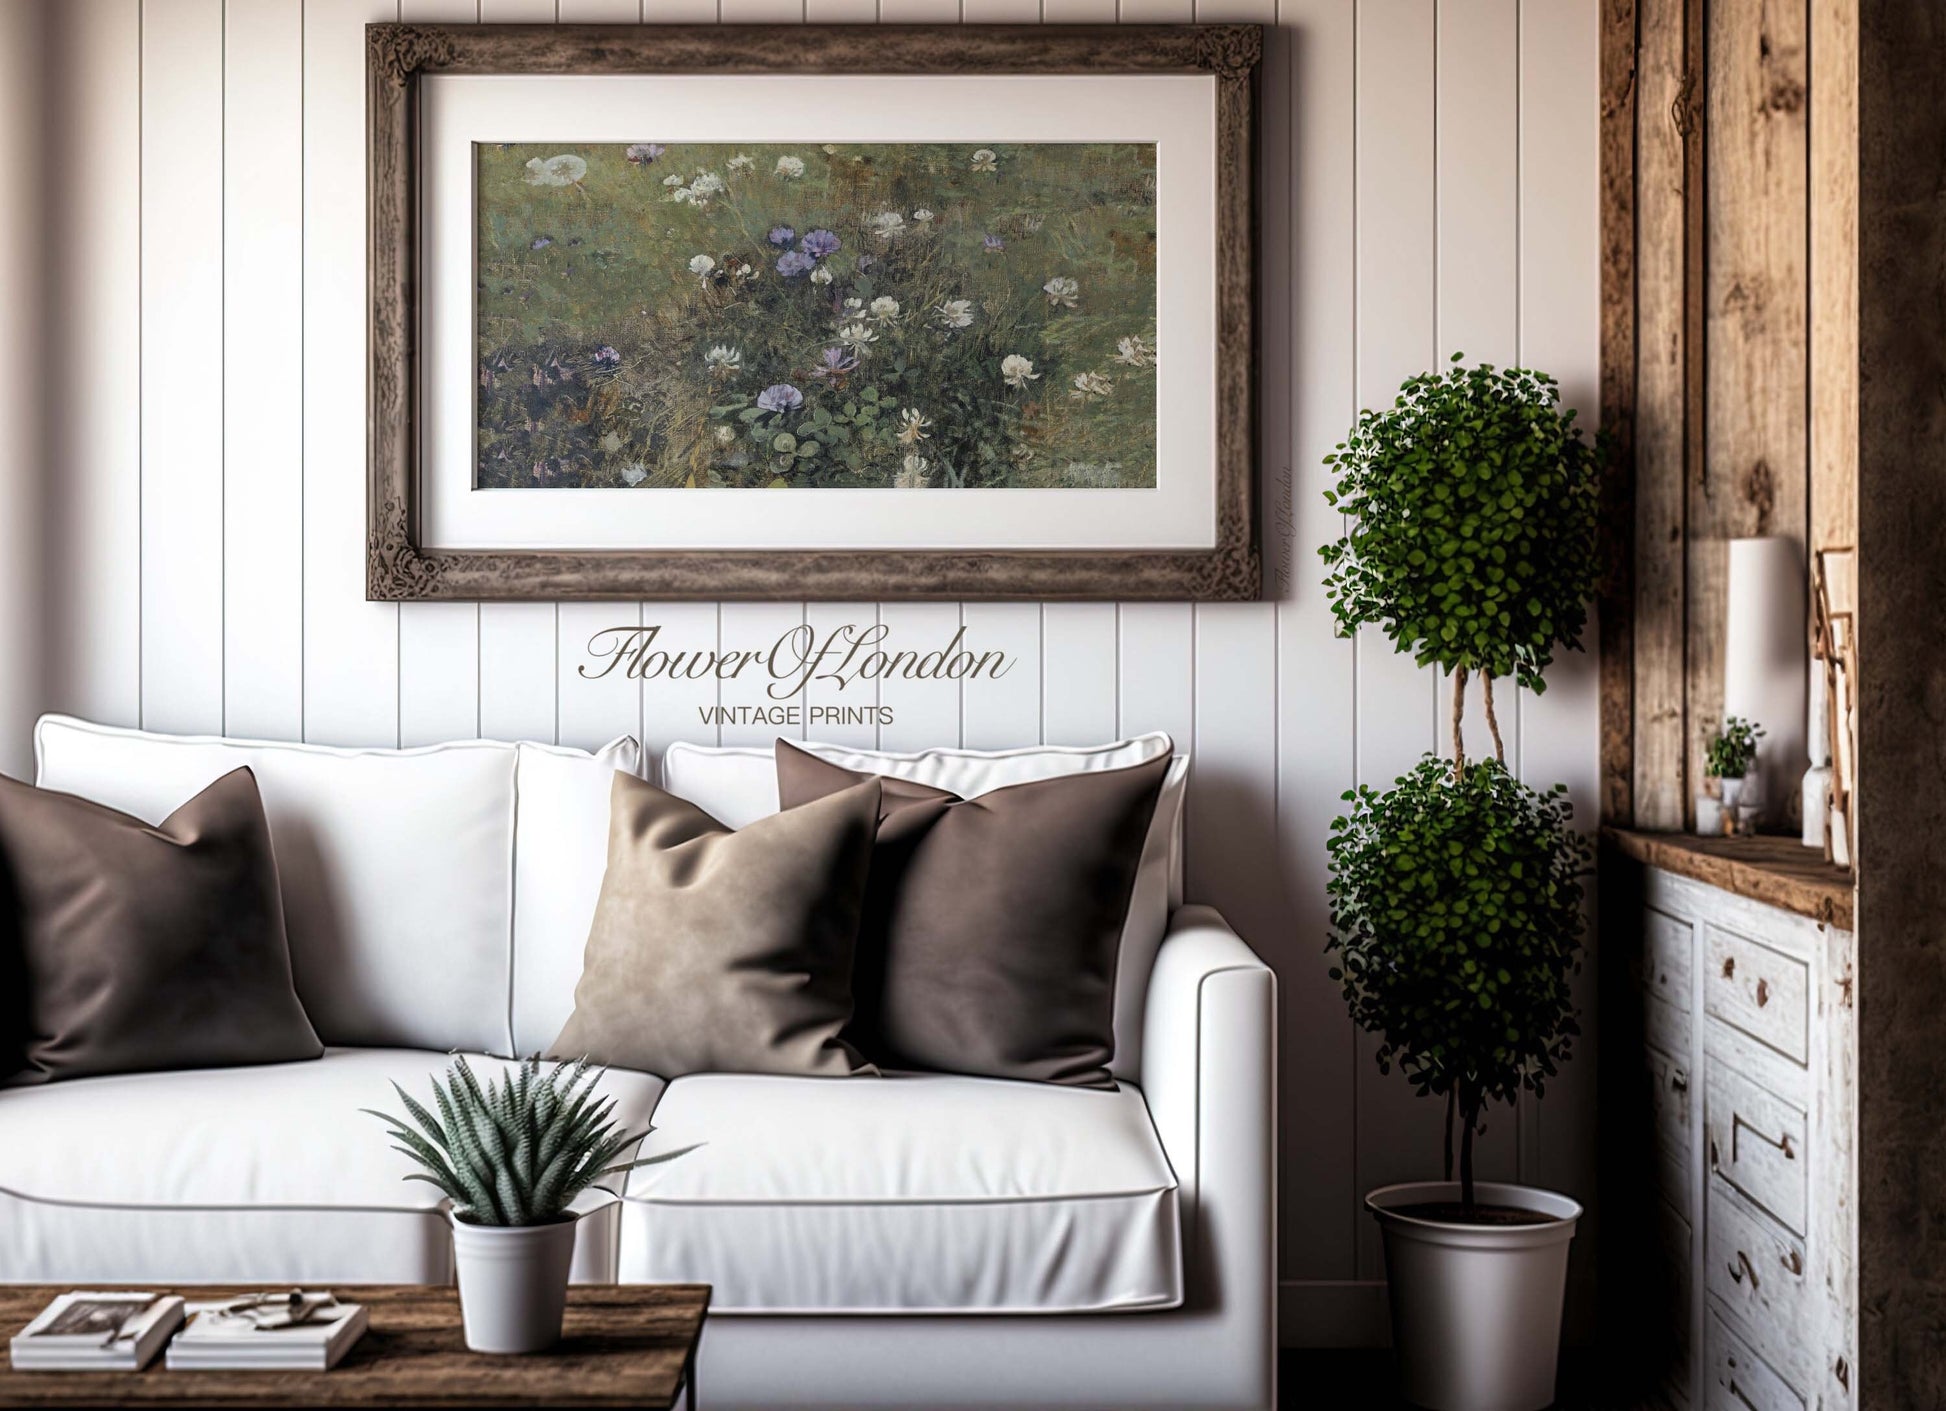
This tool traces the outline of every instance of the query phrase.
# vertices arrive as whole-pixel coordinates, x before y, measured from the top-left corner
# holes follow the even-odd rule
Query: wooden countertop
[[[1850,870],[1825,861],[1820,853],[1789,836],[1707,837],[1678,833],[1655,833],[1604,827],[1602,837],[1635,861],[1725,889],[1732,893],[1805,916],[1845,931],[1852,929],[1854,880]]]

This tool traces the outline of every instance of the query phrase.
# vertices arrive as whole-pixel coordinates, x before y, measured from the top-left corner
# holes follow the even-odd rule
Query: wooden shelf
[[[1603,838],[1638,862],[1722,888],[1734,894],[1800,914],[1843,930],[1852,930],[1854,879],[1850,870],[1825,861],[1820,853],[1787,836],[1713,837],[1604,828]]]

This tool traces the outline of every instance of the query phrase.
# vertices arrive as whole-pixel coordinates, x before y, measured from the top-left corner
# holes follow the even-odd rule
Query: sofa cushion
[[[562,846],[598,812],[597,837],[605,836],[607,775],[637,763],[634,741],[619,740],[595,756],[576,750],[470,741],[405,750],[364,749],[159,735],[49,716],[36,727],[37,782],[157,822],[215,778],[245,764],[256,774],[276,853],[297,991],[324,1042],[512,1053],[516,854],[525,855],[535,903],[520,912],[535,927],[535,993],[554,993],[565,964],[577,968],[600,877],[597,865],[561,859]],[[541,801],[521,827],[516,824],[516,767],[547,776],[579,759],[593,784],[537,789]]]
[[[1150,821],[1122,934],[1115,993],[1115,1055],[1109,1066],[1113,1076],[1138,1083],[1148,976],[1171,913],[1183,901],[1182,812],[1189,760],[1174,756]],[[894,754],[806,742],[800,748],[840,768],[904,779],[971,799],[1001,787],[1067,774],[1123,769],[1173,752],[1170,736],[1158,732],[1091,747],[1035,746],[998,752],[945,748]],[[735,829],[780,808],[773,747],[714,747],[679,742],[668,747],[662,762],[663,787],[697,805]]]
[[[620,1281],[712,1283],[712,1313],[1045,1313],[1158,1309],[1178,1306],[1182,1290],[1177,1189],[1140,1094],[1129,1086],[1114,1092],[932,1074],[849,1081],[707,1074],[674,1081],[661,1101],[647,1152],[704,1142],[680,1160],[631,1172],[621,1207]]]
[[[0,1089],[0,1280],[32,1282],[445,1282],[451,1275],[450,1242],[433,1186],[403,1178],[416,1167],[392,1148],[382,1123],[361,1108],[396,1109],[395,1080],[421,1101],[450,1060],[443,1052],[334,1048],[313,1062],[91,1078],[44,1086]],[[616,1118],[628,1130],[646,1128],[664,1085],[654,1076],[611,1070],[600,1087],[616,1099]],[[590,1224],[577,1258],[582,1276],[613,1279],[612,1217]],[[502,1060],[475,1059],[482,1080],[505,1070]]]

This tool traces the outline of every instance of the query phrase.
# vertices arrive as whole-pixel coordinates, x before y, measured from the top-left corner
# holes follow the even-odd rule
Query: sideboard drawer
[[[1806,1411],[1806,1401],[1727,1327],[1713,1309],[1706,1316],[1706,1354],[1708,1361],[1705,1394],[1706,1411]]]
[[[1641,983],[1645,992],[1686,1012],[1692,1008],[1691,985],[1694,928],[1691,922],[1648,907],[1644,914],[1645,934]]]
[[[1691,1179],[1692,1084],[1686,1064],[1651,1047],[1647,1052],[1654,1134],[1665,1197],[1686,1218],[1694,1218]]]
[[[1706,955],[1703,981],[1706,1012],[1801,1064],[1807,1062],[1810,982],[1807,964],[1795,957],[1713,923],[1705,923]]]
[[[1704,1109],[1708,1168],[1796,1234],[1807,1235],[1808,1162],[1807,1113],[1712,1059],[1708,1064],[1708,1081]]]
[[[1687,1008],[1680,1008],[1652,997],[1645,1000],[1644,1036],[1650,1047],[1669,1055],[1684,1056],[1691,1052],[1692,1016]]]
[[[1714,1300],[1719,1300],[1770,1363],[1801,1385],[1808,1382],[1815,1373],[1810,1342],[1814,1312],[1813,1292],[1806,1276],[1807,1264],[1804,1244],[1768,1218],[1748,1207],[1720,1182],[1712,1181],[1708,1188],[1705,1241],[1705,1287]]]

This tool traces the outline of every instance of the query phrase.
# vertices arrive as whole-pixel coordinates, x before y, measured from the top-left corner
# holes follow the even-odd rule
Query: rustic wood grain
[[[467,1352],[462,1341],[457,1291],[449,1286],[337,1286],[340,1297],[368,1306],[370,1328],[332,1371],[168,1371],[161,1356],[139,1373],[0,1371],[0,1406],[148,1405],[493,1407],[519,1405],[673,1407],[705,1319],[710,1295],[708,1285],[626,1285],[570,1288],[563,1340],[553,1352],[526,1356],[492,1356]],[[65,1287],[0,1285],[0,1328],[9,1339]],[[253,1289],[182,1286],[171,1289],[189,1299],[230,1297]]]
[[[1603,837],[1635,861],[1718,887],[1733,894],[1799,914],[1846,931],[1853,928],[1853,882],[1851,871],[1826,862],[1817,850],[1805,847],[1794,837],[1768,835],[1736,838],[1606,829]]]
[[[1708,9],[1705,142],[1707,169],[1708,247],[1706,277],[1706,454],[1689,471],[1687,570],[1689,779],[1701,780],[1706,743],[1721,724],[1727,595],[1727,539],[1775,533],[1803,543],[1807,528],[1808,422],[1807,14],[1805,0],[1713,0]],[[1797,818],[1795,794],[1777,801],[1787,822]]]
[[[1858,52],[1858,0],[1810,0],[1810,122],[1809,341],[1810,414],[1809,435],[1809,550],[1856,544],[1857,536],[1858,382]]]
[[[1599,598],[1600,784],[1599,816],[1604,822],[1627,826],[1634,821],[1633,699],[1634,529],[1636,342],[1636,202],[1637,0],[1602,0],[1600,41],[1601,105],[1601,425],[1610,443],[1602,480],[1603,572]]]
[[[1261,593],[1254,403],[1255,88],[1263,35],[1259,25],[1004,26],[373,25],[367,27],[370,322],[367,595],[370,600],[645,599],[897,600],[902,599],[1256,599]],[[420,546],[416,308],[419,250],[415,204],[418,83],[424,74],[716,73],[1212,73],[1217,80],[1216,545],[1208,551],[788,552],[658,551],[427,551]]]
[[[1649,829],[1679,829],[1686,823],[1684,545],[1687,431],[1687,148],[1691,87],[1685,66],[1684,0],[1641,0],[1636,115],[1637,205],[1637,377],[1635,419],[1633,689],[1632,747],[1634,824]]]

